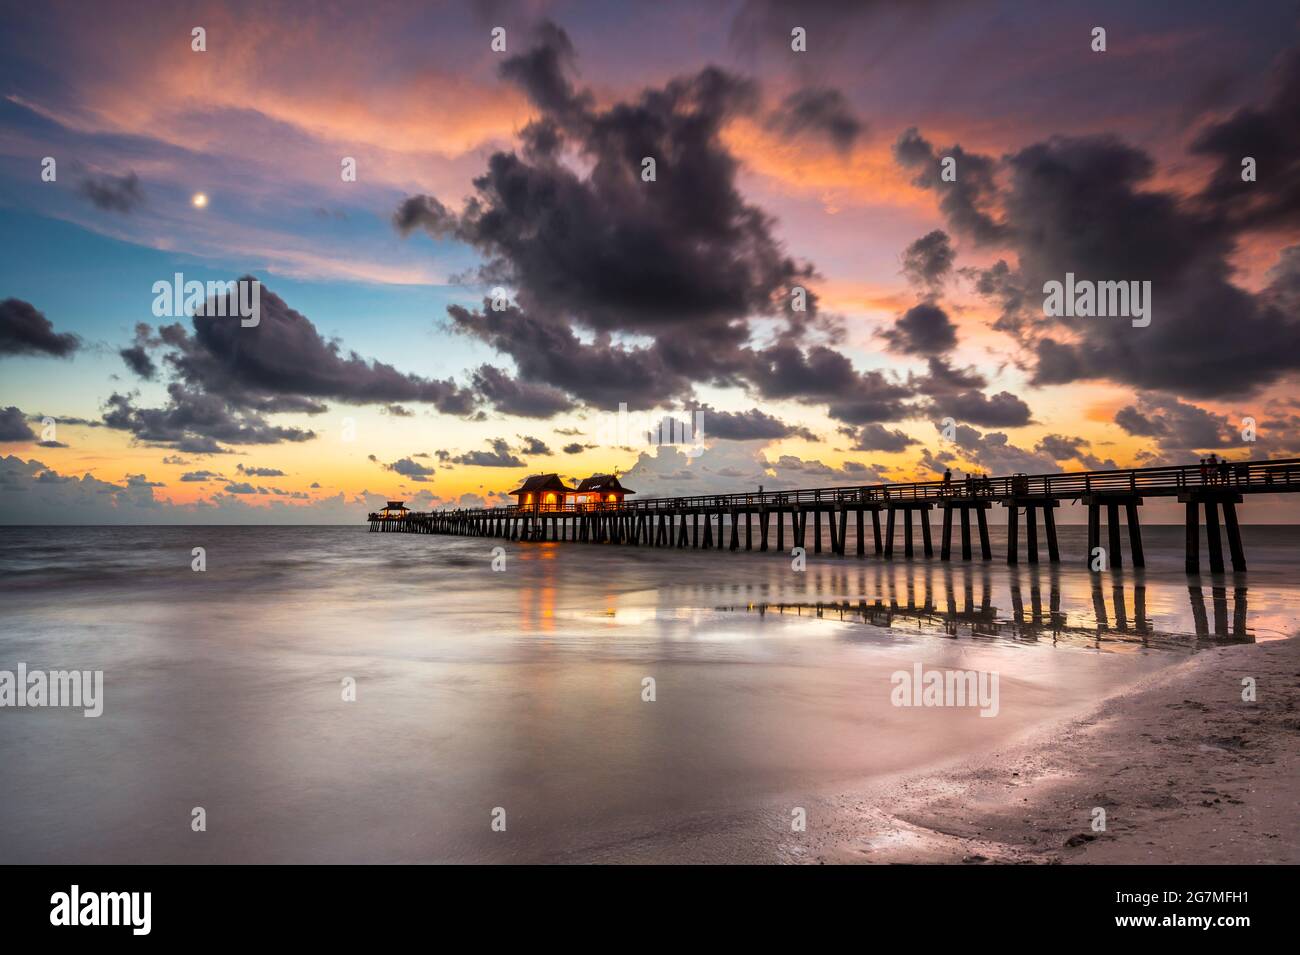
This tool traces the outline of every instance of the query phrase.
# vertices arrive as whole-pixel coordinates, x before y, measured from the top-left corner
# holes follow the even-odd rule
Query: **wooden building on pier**
[[[574,493],[574,503],[588,506],[600,504],[615,506],[623,504],[626,496],[637,493],[622,486],[617,476],[608,474],[597,474],[587,478],[580,482]]]
[[[517,507],[524,509],[545,510],[561,508],[567,503],[569,496],[575,492],[574,488],[568,487],[558,475],[554,473],[531,475],[516,489],[508,493],[516,498]]]

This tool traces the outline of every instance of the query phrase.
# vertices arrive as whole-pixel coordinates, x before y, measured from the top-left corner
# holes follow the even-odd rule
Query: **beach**
[[[858,813],[857,822],[812,854],[821,862],[871,862],[1133,864],[1297,864],[1300,854],[1300,639],[1213,649],[1129,687],[1081,717],[1042,729],[1030,741],[869,793],[845,797],[832,809],[846,819]],[[887,815],[862,811],[863,797],[893,807]],[[1257,680],[1258,700],[1242,701],[1242,679]],[[1098,806],[1106,811],[1106,830],[1095,831],[1091,822]]]
[[[1178,571],[1181,528],[1152,529],[1146,572],[1091,575],[1084,567],[809,557],[806,571],[793,571],[789,557],[367,533],[362,528],[137,527],[0,529],[0,569],[5,579],[0,666],[103,671],[103,715],[50,707],[0,710],[0,858],[10,862],[536,862],[1101,861],[1172,833],[1160,862],[1204,859],[1204,820],[1237,820],[1219,852],[1295,858],[1285,830],[1286,747],[1294,742],[1292,657],[1300,600],[1286,567],[1298,537],[1292,528],[1246,528],[1251,576],[1190,581]],[[997,705],[897,705],[898,674],[926,672],[996,676]],[[1069,849],[1097,804],[1108,809],[1108,832]],[[1229,694],[1257,669],[1257,708],[1233,711]],[[1140,788],[1160,778],[1167,805]],[[206,570],[193,570],[195,546],[204,548]]]

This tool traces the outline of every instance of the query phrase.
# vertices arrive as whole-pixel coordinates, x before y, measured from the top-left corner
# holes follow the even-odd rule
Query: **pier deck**
[[[898,556],[897,537],[902,536],[902,557],[916,557],[913,513],[919,515],[922,555],[934,557],[931,510],[941,509],[940,560],[953,559],[954,516],[959,527],[961,560],[972,560],[972,515],[979,538],[980,559],[992,560],[986,513],[995,503],[1007,509],[1008,544],[1005,559],[1011,565],[1021,560],[1020,521],[1024,517],[1024,559],[1038,563],[1040,519],[1049,562],[1061,561],[1054,512],[1062,501],[1078,502],[1088,507],[1088,552],[1083,559],[1094,570],[1124,566],[1121,528],[1127,526],[1129,564],[1144,567],[1139,508],[1147,498],[1173,498],[1185,505],[1187,573],[1200,572],[1200,518],[1203,513],[1211,572],[1225,571],[1220,514],[1234,572],[1247,570],[1236,509],[1251,494],[1300,492],[1300,458],[1242,462],[967,479],[645,499],[624,502],[451,509],[368,515],[371,531],[483,536],[526,541],[561,541],[680,548],[775,551],[808,546],[811,529],[812,552],[845,556],[850,519],[856,532],[856,556],[866,556],[869,542],[873,553],[888,559]],[[1103,508],[1108,532],[1105,547],[1100,539]]]

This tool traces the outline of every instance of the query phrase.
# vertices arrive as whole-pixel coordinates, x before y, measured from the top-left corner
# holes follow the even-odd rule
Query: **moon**
[[[208,196],[202,192],[198,192],[192,196],[191,202],[194,207],[201,209],[206,207],[208,203]]]

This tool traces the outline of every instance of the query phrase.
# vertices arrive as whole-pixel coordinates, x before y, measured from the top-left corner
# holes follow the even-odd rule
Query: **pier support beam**
[[[971,511],[975,512],[977,517],[982,559],[989,561],[992,557],[985,511],[992,505],[987,499],[965,497],[944,499],[940,504],[944,512],[941,545],[941,560],[950,560],[952,555],[952,537],[954,529],[954,511],[956,511],[961,534],[961,559],[969,562],[972,558]]]
[[[1126,521],[1129,529],[1130,551],[1133,567],[1142,569],[1145,565],[1143,546],[1137,506],[1135,502],[1127,502],[1126,507]]]
[[[1232,563],[1234,572],[1245,572],[1247,568],[1234,501],[1224,500],[1223,507],[1225,528],[1227,532]]]
[[[1054,513],[1056,502],[1053,502],[1051,506],[1045,506],[1043,510],[1044,527],[1047,538],[1050,563],[1060,563],[1060,557]]]
[[[1106,549],[1106,565],[1110,570],[1123,568],[1124,560],[1121,548],[1122,531],[1120,517],[1120,506],[1124,508],[1129,527],[1130,555],[1135,568],[1145,567],[1144,551],[1142,547],[1140,526],[1137,508],[1144,502],[1141,497],[1130,492],[1098,492],[1083,496],[1081,500],[1088,508],[1088,553],[1085,561],[1091,570],[1094,550],[1100,546],[1100,522],[1101,508],[1105,506],[1108,537],[1108,545]]]
[[[1043,496],[1031,497],[1015,497],[1002,502],[1008,510],[1007,532],[1008,536],[1007,564],[1016,564],[1018,556],[1018,509],[1023,508],[1025,513],[1026,557],[1028,563],[1035,564],[1040,560],[1039,548],[1038,517],[1041,514],[1048,545],[1048,558],[1051,563],[1059,563],[1059,551],[1053,510],[1060,505],[1058,500]]]
[[[904,556],[909,559],[914,557],[915,551],[912,515],[913,511],[919,511],[922,536],[922,549],[926,557],[933,557],[933,545],[928,514],[933,502],[905,501],[886,505],[888,509],[884,554],[887,559],[893,556],[894,531],[898,515],[902,517],[903,529]]]

